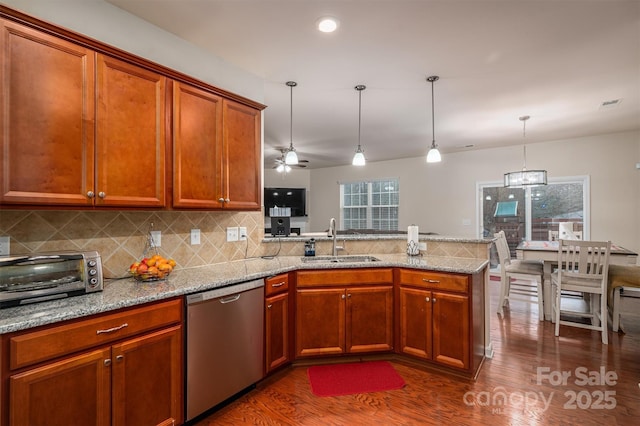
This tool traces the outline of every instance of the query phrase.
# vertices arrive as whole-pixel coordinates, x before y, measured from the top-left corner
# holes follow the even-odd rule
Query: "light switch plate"
[[[227,227],[227,242],[239,241],[238,240],[238,227]]]
[[[247,240],[248,235],[247,234],[247,228],[245,227],[238,227],[239,231],[239,241],[243,241]]]
[[[200,240],[200,229],[191,229],[190,238],[191,245],[198,245],[201,243]]]
[[[160,247],[161,245],[161,231],[151,231],[151,237],[153,241],[154,246],[156,247]]]
[[[6,256],[10,255],[10,237],[8,236],[0,236],[0,256]]]

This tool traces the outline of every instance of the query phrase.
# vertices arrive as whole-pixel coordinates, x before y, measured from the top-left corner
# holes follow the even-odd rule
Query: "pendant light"
[[[363,166],[367,163],[364,155],[364,151],[361,147],[361,142],[360,144],[361,136],[361,99],[362,91],[366,89],[366,85],[357,85],[354,89],[358,91],[359,99],[358,122],[358,143],[356,151],[352,161],[352,165],[357,166]]]
[[[290,98],[290,145],[288,150],[285,156],[285,165],[294,165],[298,164],[298,157],[294,147],[293,146],[292,127],[293,129],[293,87],[297,86],[297,83],[293,81],[289,81],[285,84],[290,87],[290,93],[291,91]]]
[[[527,170],[526,165],[526,142],[525,138],[526,134],[526,122],[531,116],[523,116],[518,118],[523,122],[523,147],[524,161],[522,171],[509,172],[504,174],[504,187],[532,187],[547,184],[547,170]]]
[[[433,163],[441,161],[441,155],[439,151],[435,142],[435,130],[434,107],[434,90],[433,83],[439,79],[439,76],[427,76],[427,81],[431,83],[431,89],[432,94],[431,98],[432,102],[432,143],[427,155],[426,159],[427,163]]]

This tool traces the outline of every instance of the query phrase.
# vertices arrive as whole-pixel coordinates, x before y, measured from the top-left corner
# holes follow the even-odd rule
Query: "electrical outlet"
[[[0,256],[6,256],[10,255],[10,237],[8,236],[0,236]]]
[[[243,241],[247,240],[248,235],[247,234],[247,228],[245,227],[239,227],[239,241]]]
[[[191,245],[198,245],[201,243],[200,240],[200,229],[191,229],[190,237],[190,241]]]
[[[227,227],[227,242],[239,241],[238,240],[238,227]]]
[[[428,250],[427,249],[427,243],[425,242],[419,242],[418,245],[419,250],[424,251]]]
[[[160,247],[161,245],[161,231],[151,231],[151,237],[153,241],[154,246],[156,247]]]

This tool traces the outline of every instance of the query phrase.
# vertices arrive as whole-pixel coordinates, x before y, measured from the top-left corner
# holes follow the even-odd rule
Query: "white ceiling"
[[[425,79],[430,75],[441,76],[435,84],[435,137],[446,161],[446,153],[463,150],[523,144],[523,128],[519,116],[528,115],[526,142],[531,143],[640,129],[640,0],[503,0],[499,1],[471,0],[358,0],[344,1],[280,0],[106,0],[111,3],[265,79],[264,103],[265,163],[269,168],[280,154],[276,148],[290,145],[290,89],[284,84],[291,79],[299,84],[293,91],[293,143],[300,157],[309,160],[311,168],[349,164],[358,140],[358,93],[353,87],[359,83],[368,86],[362,94],[362,123],[361,140],[368,162],[425,155],[432,139],[431,86]],[[326,14],[336,17],[341,23],[336,33],[325,34],[315,30],[315,21]],[[601,108],[602,102],[621,98],[618,107]]]

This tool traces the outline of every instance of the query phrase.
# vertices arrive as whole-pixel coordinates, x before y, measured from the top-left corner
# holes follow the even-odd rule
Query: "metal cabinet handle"
[[[272,308],[272,304],[270,304],[266,306],[268,307],[266,308],[271,309]]]
[[[124,356],[122,355],[117,355],[116,357],[116,361],[121,362],[124,358]]]
[[[274,288],[279,287],[285,284],[284,280],[283,282],[278,283],[270,285]]]
[[[113,327],[113,328],[97,330],[96,333],[96,334],[100,334],[109,333],[117,331],[126,327],[128,327],[128,323],[124,323],[119,326]]]
[[[112,360],[110,359],[106,359],[103,361],[104,365],[104,366],[108,366],[111,365]]]
[[[236,294],[226,298],[222,299],[219,300],[220,303],[223,304],[234,302],[240,299],[240,294]]]
[[[95,194],[93,191],[88,191],[87,193],[87,197],[90,198],[94,198]]]
[[[438,280],[429,279],[423,278],[423,281],[429,283],[440,283],[440,281]]]
[[[106,197],[106,193],[101,191],[98,193],[98,197],[99,197],[103,199]]]
[[[426,297],[425,300],[426,302],[430,302],[430,298],[428,297]]]

